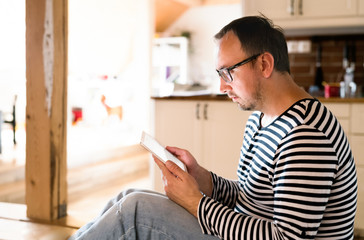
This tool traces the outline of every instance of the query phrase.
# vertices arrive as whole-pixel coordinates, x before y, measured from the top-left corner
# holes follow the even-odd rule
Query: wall
[[[120,100],[127,100],[132,103],[124,107],[124,113],[123,124],[127,122],[135,131],[139,131],[137,135],[133,133],[132,137],[126,136],[125,132],[131,128],[120,126],[120,133],[111,128],[105,129],[114,135],[105,136],[105,130],[99,127],[92,132],[96,137],[87,137],[88,133],[75,133],[69,126],[69,134],[70,150],[76,151],[85,149],[83,153],[101,146],[101,142],[109,147],[124,145],[120,138],[127,139],[127,144],[131,142],[138,143],[140,136],[139,132],[144,129],[149,130],[149,81],[151,45],[154,28],[154,0],[138,0],[130,1],[108,0],[103,1],[95,0],[69,0],[69,78],[68,101],[69,107],[68,114],[70,123],[72,118],[71,107],[84,107],[84,117],[90,117],[88,123],[98,121],[107,114],[97,94],[108,85],[121,85],[121,88],[113,87]],[[0,28],[1,32],[0,45],[0,111],[11,114],[14,95],[17,95],[17,134],[18,150],[21,150],[22,156],[25,149],[25,108],[26,104],[25,83],[25,0],[17,0],[13,1],[0,1]],[[3,150],[2,157],[6,155],[12,156],[12,133],[8,124],[3,124],[2,139]],[[110,82],[100,80],[100,75],[109,75]],[[10,121],[8,114],[3,117]],[[115,76],[120,82],[113,81]]]
[[[312,50],[308,53],[290,53],[291,72],[296,82],[300,85],[307,89],[311,85],[314,83],[315,71],[316,67],[315,63],[316,59],[316,51],[319,42],[322,47],[322,66],[324,77],[324,81],[331,83],[342,81],[341,77],[343,72],[342,62],[343,58],[343,49],[346,42],[355,44],[356,48],[356,55],[355,74],[354,81],[359,85],[364,85],[364,35],[332,35],[328,36],[291,37],[287,38],[289,40],[298,40],[303,39],[312,41]]]
[[[138,0],[129,3],[125,1],[111,0],[105,0],[101,2],[97,0],[69,0],[69,74],[108,75],[117,75],[124,71],[128,66],[136,57],[134,53],[137,47],[138,37],[141,37],[141,31],[147,32],[149,25],[144,20],[142,15],[148,5],[144,0]],[[146,44],[139,41],[141,49],[147,49]]]
[[[12,105],[14,100],[14,96],[17,95],[17,119],[22,126],[25,121],[25,0],[18,0],[14,1],[0,1],[0,28],[1,32],[0,45],[0,111],[7,113],[12,111]]]
[[[68,127],[69,168],[81,164],[85,161],[89,162],[102,160],[118,154],[120,148],[139,143],[141,131],[149,129],[149,84],[151,44],[154,31],[153,14],[153,1],[146,0],[122,1],[116,0],[69,0],[69,72],[68,87],[69,123],[71,123],[71,108],[82,108],[82,120]],[[116,115],[109,115],[101,102],[102,95],[106,95],[106,103],[111,107],[123,107],[123,113],[121,121]]]
[[[88,104],[93,104],[93,100],[101,105],[100,99],[92,99],[103,91],[114,91],[116,100],[111,105],[115,106],[125,103],[122,101],[131,101],[139,106],[144,106],[148,98],[149,88],[150,54],[151,39],[153,35],[152,10],[153,1],[147,0],[126,1],[112,0],[99,1],[95,0],[71,0],[69,4],[69,106],[74,107],[84,107]],[[134,117],[133,123],[142,127],[146,127],[145,120],[141,123],[142,119],[148,118],[147,108],[140,117]],[[113,85],[112,89],[108,89],[108,85]]]
[[[214,45],[215,47],[213,36],[224,26],[231,21],[242,16],[242,9],[241,4],[229,4],[227,5],[217,5],[193,7],[188,10],[162,34],[165,36],[180,36],[182,32],[187,31],[191,33],[190,41],[189,60],[189,77],[191,82],[196,82],[204,84],[213,84],[215,83],[219,84],[215,69],[214,54]]]
[[[234,19],[242,16],[242,8],[241,4],[230,4],[226,5],[219,5],[196,7],[190,9],[165,31],[163,36],[178,36],[184,31],[188,31],[191,33],[189,58],[190,59],[189,68],[189,75],[191,82],[196,82],[204,84],[212,84],[215,90],[218,91],[218,83],[215,70],[214,53],[214,45],[213,36],[222,27]],[[298,40],[302,39],[312,41],[312,47],[310,53],[304,53],[290,54],[291,68],[292,75],[297,83],[307,89],[314,81],[315,72],[316,50],[319,41],[322,46],[322,66],[324,74],[324,80],[330,83],[339,81],[339,76],[342,72],[342,68],[343,48],[346,41],[355,42],[357,55],[356,59],[355,82],[359,85],[364,85],[364,69],[363,65],[364,59],[364,35],[331,35],[318,37],[312,36],[287,37],[288,40]]]

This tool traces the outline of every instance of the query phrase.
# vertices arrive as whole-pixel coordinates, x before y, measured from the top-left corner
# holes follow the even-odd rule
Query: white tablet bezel
[[[155,156],[160,160],[165,163],[166,161],[170,160],[177,164],[180,168],[186,171],[186,167],[184,163],[182,162],[176,157],[171,153],[153,137],[145,132],[143,130],[141,139],[140,144]]]

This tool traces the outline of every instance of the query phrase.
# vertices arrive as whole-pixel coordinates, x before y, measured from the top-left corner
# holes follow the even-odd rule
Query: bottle
[[[316,68],[314,85],[311,85],[309,89],[309,93],[314,97],[322,97],[324,96],[323,77],[323,73],[321,65],[322,51],[321,44],[318,44],[317,50],[316,61]]]
[[[355,64],[356,58],[355,54],[356,49],[355,44],[354,44],[350,46],[346,43],[344,49],[343,56],[343,66],[345,70],[345,74],[344,75],[343,80],[340,84],[341,89],[340,90],[340,95],[342,98],[346,98],[355,97],[356,95],[357,87],[355,82],[354,81]]]
[[[347,67],[346,73],[344,77],[344,80],[347,86],[347,96],[350,97],[355,97],[356,95],[356,84],[354,81],[355,64],[356,60],[355,52],[356,48],[354,44],[350,46],[349,51],[350,49],[349,55],[349,59],[350,63],[348,69]]]

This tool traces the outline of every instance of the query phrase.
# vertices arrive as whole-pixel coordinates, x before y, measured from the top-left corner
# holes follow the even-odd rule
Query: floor
[[[26,217],[26,206],[24,203],[24,194],[25,186],[24,181],[16,181],[12,183],[0,184],[0,198],[14,199],[16,203],[0,203],[0,239],[13,240],[31,240],[66,239],[80,227],[97,216],[107,201],[109,199],[122,190],[128,188],[136,188],[151,189],[151,183],[149,175],[149,168],[150,154],[143,149],[139,148],[134,148],[126,152],[120,157],[107,160],[102,162],[92,163],[86,166],[75,167],[68,170],[68,217],[52,222],[42,223],[31,220]],[[14,171],[22,172],[23,171],[15,169]],[[2,168],[5,169],[10,166]]]
[[[76,166],[68,170],[68,216],[64,218],[51,222],[38,222],[28,219],[26,215],[26,206],[24,203],[25,184],[23,180],[24,176],[24,168],[11,162],[0,163],[0,201],[9,201],[0,203],[0,240],[64,240],[74,233],[77,229],[97,216],[107,201],[122,190],[129,188],[135,188],[152,189],[149,168],[150,154],[138,146],[126,149],[118,153],[119,157],[113,157],[106,161],[91,163],[86,166]],[[364,237],[358,237],[354,240],[364,240]],[[359,234],[363,236],[364,232]]]

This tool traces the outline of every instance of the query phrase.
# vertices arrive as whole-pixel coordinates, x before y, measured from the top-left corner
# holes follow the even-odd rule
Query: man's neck
[[[307,92],[296,84],[288,73],[286,74],[279,74],[273,79],[268,80],[265,85],[264,98],[263,105],[261,111],[264,114],[261,120],[261,126],[263,127],[267,126],[299,100],[307,98],[313,98]],[[271,84],[275,84],[275,86],[270,86]]]

